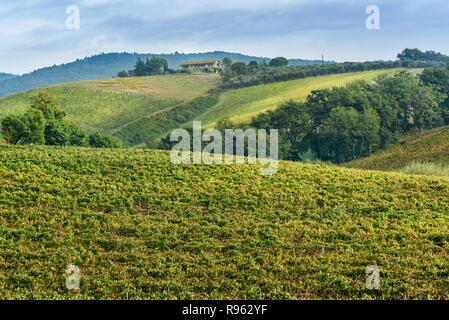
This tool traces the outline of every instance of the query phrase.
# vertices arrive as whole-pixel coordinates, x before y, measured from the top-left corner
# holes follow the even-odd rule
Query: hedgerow
[[[400,68],[413,68],[436,67],[441,65],[435,62],[417,61],[373,61],[371,62],[355,62],[333,63],[326,63],[322,65],[291,66],[277,67],[272,67],[262,64],[257,67],[249,69],[248,75],[235,75],[227,76],[228,73],[223,73],[223,88],[240,88],[281,81],[285,81],[325,75],[367,71]]]

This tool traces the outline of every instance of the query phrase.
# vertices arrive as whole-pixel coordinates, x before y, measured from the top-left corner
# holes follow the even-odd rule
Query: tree
[[[87,146],[88,144],[86,131],[82,128],[78,126],[71,123],[66,123],[66,127],[68,134],[68,145],[75,146]]]
[[[418,49],[413,49],[407,48],[397,55],[397,58],[403,61],[416,61],[433,62],[439,65],[447,65],[449,62],[449,56],[441,54],[441,53],[433,51],[426,51],[424,52]]]
[[[437,113],[438,112],[446,125],[449,124],[449,69],[437,68],[429,68],[424,70],[420,76],[420,80],[425,86],[429,86],[433,88],[436,93],[440,93],[438,109]]]
[[[149,60],[147,59],[145,66],[145,74],[148,75],[156,75],[168,71],[168,65],[167,60],[163,58],[153,57]]]
[[[438,108],[438,103],[433,92],[432,88],[428,87],[419,86],[417,90],[412,94],[413,112],[413,127],[417,127],[421,131],[427,128],[432,128],[440,126],[445,122],[439,113],[437,112]]]
[[[300,155],[309,149],[309,144],[307,138],[311,131],[312,121],[304,103],[294,101],[290,101],[283,104],[275,111],[269,111],[259,115],[252,119],[251,126],[255,128],[269,130],[274,128],[279,130],[280,137],[279,144],[280,155],[282,159],[296,160],[300,160]]]
[[[244,75],[248,74],[248,67],[245,63],[241,62],[237,62],[237,63],[232,64],[231,69],[233,71],[238,75]]]
[[[254,61],[250,61],[248,65],[248,66],[250,69],[253,68],[257,68],[259,66],[258,62],[253,60]]]
[[[129,76],[127,71],[123,70],[124,71],[119,71],[117,74],[117,76],[121,78],[126,77],[128,77]]]
[[[62,121],[53,120],[46,124],[46,125],[44,133],[45,135],[45,144],[48,145],[64,146],[68,144],[69,140],[69,133],[65,125]]]
[[[221,74],[221,76],[224,82],[228,82],[232,80],[231,79],[235,78],[237,75],[234,71],[229,68],[227,69],[225,69]]]
[[[346,109],[343,107],[337,107],[330,112],[329,117],[324,121],[323,125],[320,129],[320,139],[319,154],[325,159],[329,159],[337,163],[342,163],[354,159],[358,140],[357,138],[360,134],[358,126],[359,115],[357,111],[353,109]]]
[[[405,48],[402,52],[397,55],[397,58],[401,60],[424,60],[424,53],[422,52],[418,49],[417,48],[413,49]]]
[[[12,144],[18,144],[24,136],[26,130],[25,125],[22,120],[22,118],[16,115],[10,115],[3,118],[1,123],[2,125],[2,132],[3,136],[7,143]]]
[[[232,60],[231,58],[227,57],[225,57],[222,62],[223,62],[223,64],[226,69],[230,68],[230,65],[231,67],[233,61]]]
[[[287,59],[283,57],[278,57],[276,58],[271,60],[269,64],[272,67],[279,67],[288,66],[289,63]]]
[[[31,99],[31,108],[42,111],[44,117],[47,121],[58,120],[62,120],[66,116],[66,112],[60,109],[56,105],[56,97],[49,94],[47,92],[41,91],[37,96],[33,96],[29,99]]]
[[[134,73],[135,76],[144,76],[146,72],[146,68],[145,63],[140,59],[142,58],[138,58],[138,59],[135,66]]]
[[[433,88],[421,86],[419,79],[410,73],[405,71],[399,73],[392,77],[380,77],[377,81],[385,102],[397,109],[401,132],[405,132],[417,126],[420,129],[429,128],[436,125],[440,121],[437,116],[435,110],[437,109],[438,103],[432,89]]]
[[[233,129],[234,127],[234,123],[228,118],[230,117],[223,117],[218,120],[216,125],[216,129],[222,132],[227,129]]]
[[[359,114],[359,130],[358,130],[360,142],[360,151],[359,155],[361,155],[365,152],[367,152],[367,155],[370,156],[372,151],[372,145],[379,142],[380,122],[379,116],[373,108],[366,108],[363,113]]]
[[[45,135],[46,121],[44,115],[42,111],[34,108],[29,108],[22,117],[22,122],[23,120],[25,130],[21,142],[27,144],[45,144]]]

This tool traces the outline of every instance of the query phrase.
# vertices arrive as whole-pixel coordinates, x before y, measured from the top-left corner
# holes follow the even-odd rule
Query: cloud
[[[372,59],[394,59],[397,52],[408,46],[430,49],[449,53],[447,17],[449,13],[449,2],[441,0],[416,1],[404,0],[376,0],[381,12],[381,31],[370,31],[365,28],[365,8],[373,1],[357,0],[336,1],[332,0],[183,0],[30,0],[24,1],[2,0],[0,11],[0,39],[3,49],[0,53],[0,72],[24,73],[39,67],[66,62],[88,55],[109,51],[168,52],[196,52],[210,50],[225,50],[263,56],[281,56],[318,59],[323,53],[329,59],[341,61],[349,60],[356,61]],[[66,7],[71,4],[79,5],[81,15],[81,30],[69,30],[65,29]]]

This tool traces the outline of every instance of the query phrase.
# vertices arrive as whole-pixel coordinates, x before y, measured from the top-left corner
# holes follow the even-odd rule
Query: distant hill
[[[378,152],[367,158],[355,160],[349,163],[345,164],[346,167],[375,170],[394,170],[401,169],[413,162],[418,161],[433,162],[445,164],[449,164],[449,128],[448,126],[426,131],[416,135],[408,135],[400,139],[399,142],[390,146],[386,149]]]
[[[0,71],[0,81],[6,80],[9,79],[16,77],[17,76],[12,74],[6,73],[1,73]]]
[[[214,59],[221,60],[225,57],[229,57],[235,62],[243,62],[247,63],[253,60],[260,62],[264,61],[269,62],[270,58],[248,56],[236,53],[232,53],[219,51],[214,52],[187,54],[182,53],[168,54],[148,54],[126,53],[113,53],[101,54],[76,60],[70,63],[39,69],[27,74],[0,82],[0,97],[11,94],[44,86],[61,83],[84,80],[91,80],[109,78],[116,76],[117,72],[123,70],[129,70],[133,68],[138,58],[145,60],[154,56],[166,58],[170,69],[179,69],[181,62]],[[321,63],[321,60],[312,60],[293,59],[289,61],[291,65],[303,65]]]

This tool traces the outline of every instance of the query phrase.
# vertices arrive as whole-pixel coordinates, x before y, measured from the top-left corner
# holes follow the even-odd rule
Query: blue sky
[[[137,52],[146,53],[199,52],[219,50],[244,53],[258,56],[319,59],[323,53],[326,59],[338,61],[359,61],[381,59],[393,59],[404,47],[417,47],[424,50],[434,50],[449,54],[449,0],[348,0],[344,1],[326,0],[154,0],[0,0],[0,72],[25,73],[41,67],[68,62],[102,52]],[[365,26],[366,15],[365,8],[369,5],[377,5],[380,9],[380,30],[368,30]],[[71,4],[80,8],[80,30],[70,30],[66,28],[66,8]]]

